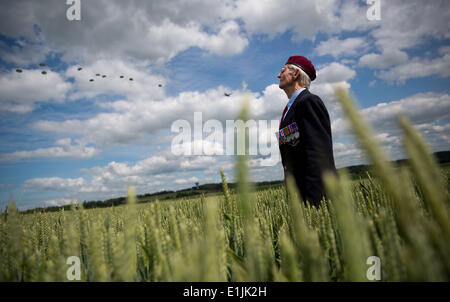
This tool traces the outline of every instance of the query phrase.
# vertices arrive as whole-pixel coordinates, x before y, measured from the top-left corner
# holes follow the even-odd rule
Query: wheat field
[[[216,196],[137,204],[134,189],[129,188],[127,205],[108,208],[84,210],[81,205],[72,205],[72,210],[49,213],[37,213],[25,215],[17,211],[11,200],[8,213],[0,215],[0,281],[68,281],[68,257],[75,256],[80,259],[80,281],[363,281],[368,281],[368,257],[377,256],[380,260],[380,281],[450,281],[450,269],[449,170],[440,170],[425,142],[404,117],[399,117],[399,124],[403,132],[404,147],[410,159],[408,167],[395,167],[390,164],[384,151],[375,139],[371,128],[361,117],[350,96],[341,89],[336,94],[362,148],[373,165],[373,169],[366,178],[351,181],[347,173],[324,176],[328,200],[323,202],[320,208],[305,206],[289,178],[286,185],[255,192],[249,184],[246,156],[238,156],[236,166],[238,185],[236,191],[229,190],[224,173],[220,170],[224,193]]]

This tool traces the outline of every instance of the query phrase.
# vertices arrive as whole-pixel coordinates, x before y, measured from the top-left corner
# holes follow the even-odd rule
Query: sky
[[[337,168],[368,163],[350,130],[334,96],[334,88],[341,87],[349,90],[391,159],[405,158],[401,133],[396,121],[398,114],[405,114],[435,152],[450,150],[450,2],[446,0],[375,0],[369,1],[343,0],[213,0],[121,1],[117,0],[75,1],[51,0],[31,1],[3,0],[0,12],[0,208],[4,209],[12,198],[20,210],[125,196],[129,186],[135,186],[137,194],[188,188],[200,184],[220,182],[220,168],[229,181],[234,181],[235,155],[220,155],[224,147],[212,134],[225,134],[226,120],[236,120],[244,99],[248,101],[251,120],[275,122],[275,127],[251,129],[249,135],[263,145],[273,140],[276,124],[288,100],[283,90],[279,89],[277,75],[289,56],[302,55],[310,59],[317,70],[317,79],[312,82],[310,90],[324,101],[331,117],[334,155]],[[277,147],[271,149],[277,164],[264,164],[268,153],[249,156],[249,171],[253,181],[282,180],[283,172]],[[172,127],[177,120],[189,124],[193,142],[183,141],[187,151],[203,145],[203,154],[174,153],[173,143],[182,133]],[[210,121],[223,125],[222,133],[215,130],[200,131]],[[200,124],[194,120],[195,112],[203,117]]]

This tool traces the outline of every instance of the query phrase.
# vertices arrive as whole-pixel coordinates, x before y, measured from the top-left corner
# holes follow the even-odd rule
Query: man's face
[[[295,82],[295,72],[289,69],[289,65],[287,64],[284,66],[283,66],[280,72],[277,77],[280,79],[279,87],[280,89],[284,89],[294,84]]]

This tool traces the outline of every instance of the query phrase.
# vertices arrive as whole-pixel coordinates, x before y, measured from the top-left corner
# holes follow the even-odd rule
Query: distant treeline
[[[137,202],[140,203],[152,202],[156,200],[162,201],[164,200],[189,197],[205,194],[216,193],[222,191],[222,183],[216,183],[214,184],[205,184],[185,189],[174,191],[162,191],[154,193],[149,193],[141,195],[137,195]],[[100,201],[85,201],[81,204],[85,209],[98,208],[102,208],[126,204],[126,197],[121,197]],[[366,172],[370,170],[370,165],[358,165],[346,167],[340,169],[346,169],[354,179],[366,176]],[[65,205],[63,206],[54,206],[42,208],[38,208],[22,211],[22,213],[49,212],[54,212],[62,209],[70,211],[71,205]],[[444,151],[440,152],[434,153],[439,164],[444,165],[450,163],[450,151]],[[280,185],[285,181],[281,180],[277,180],[275,181],[266,181],[253,183],[253,186],[260,189],[266,187]],[[398,165],[402,165],[407,163],[407,159],[394,161]],[[228,187],[232,190],[236,188],[236,183],[228,183]]]
[[[340,169],[347,169],[347,170],[353,178],[363,177],[367,174],[365,173],[370,170],[371,166],[369,165],[354,165],[356,166],[351,166]],[[450,163],[450,151],[440,151],[442,152],[438,152],[434,153],[435,157],[439,165],[445,165]],[[402,159],[398,160],[392,162],[398,166],[407,165],[408,163],[408,159]]]
[[[162,191],[154,193],[148,193],[136,196],[138,203],[143,203],[152,202],[156,200],[162,201],[172,199],[191,197],[200,195],[221,192],[222,188],[222,183],[216,183],[214,184],[206,184],[193,187],[176,191]],[[102,208],[127,204],[126,197],[120,197],[101,201],[85,201],[81,203],[84,209],[98,208]],[[63,209],[66,211],[71,209],[71,204],[61,206],[53,206],[42,208],[43,207],[20,211],[23,213],[48,212],[54,212]],[[260,188],[275,185],[279,185],[284,181],[280,180],[274,181],[265,181],[252,184],[257,188]],[[236,188],[236,183],[228,183],[229,190],[232,190]]]

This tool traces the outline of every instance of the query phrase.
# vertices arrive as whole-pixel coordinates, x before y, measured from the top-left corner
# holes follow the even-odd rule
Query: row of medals
[[[280,145],[281,144],[282,144],[293,141],[294,139],[298,139],[299,138],[299,134],[296,122],[295,122],[291,124],[278,131],[276,134]]]

